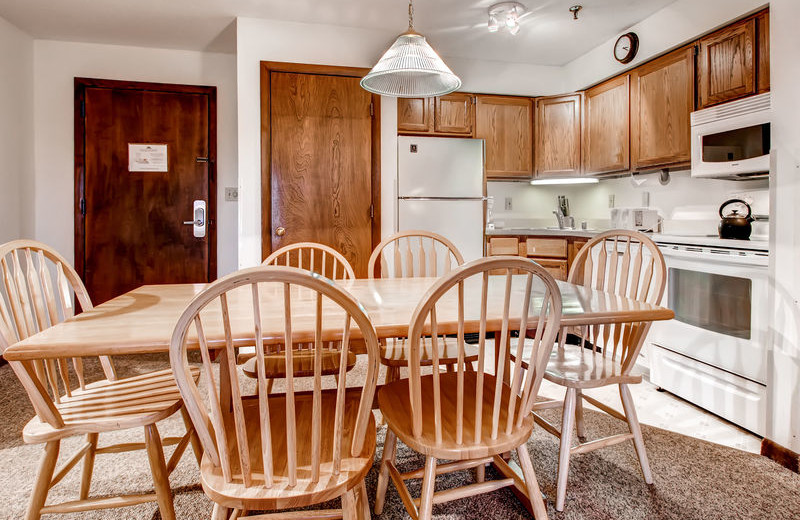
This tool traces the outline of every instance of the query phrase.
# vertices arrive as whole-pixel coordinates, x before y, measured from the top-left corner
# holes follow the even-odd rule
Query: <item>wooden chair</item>
[[[300,268],[316,273],[331,279],[351,280],[356,278],[353,268],[344,256],[334,249],[322,244],[307,242],[303,242],[285,246],[275,251],[266,258],[261,265],[282,265]],[[282,346],[275,346],[264,357],[268,382],[268,391],[272,390],[272,385],[275,379],[285,379],[286,375],[283,350]],[[307,347],[296,350],[293,359],[293,373],[295,377],[306,377],[313,376],[314,351],[309,344],[304,346]],[[339,356],[338,345],[330,341],[327,349],[323,351],[322,367],[322,375],[339,375]],[[245,374],[253,378],[257,378],[257,369],[255,359],[255,347],[243,347],[238,349],[237,363],[244,363],[243,370]],[[361,345],[352,345],[347,358],[347,370],[353,369],[356,362],[356,352],[363,352]]]
[[[330,281],[294,267],[267,266],[243,270],[216,281],[193,299],[178,321],[171,341],[170,358],[177,382],[204,449],[200,477],[204,491],[215,503],[213,519],[242,518],[249,511],[303,507],[342,497],[342,510],[309,511],[252,516],[246,518],[365,518],[370,516],[364,479],[374,460],[376,429],[371,410],[378,370],[378,344],[375,330],[358,302]],[[291,367],[295,348],[285,349],[286,394],[270,394],[266,391],[267,379],[263,361],[266,348],[262,333],[263,320],[273,312],[286,322],[281,342],[284,346],[313,341],[315,357],[312,391],[297,391]],[[258,396],[242,396],[234,356],[234,339],[256,345]],[[367,360],[364,387],[347,388],[346,360],[353,328],[365,343]],[[323,343],[330,339],[341,342],[338,387],[328,390],[321,389]],[[186,343],[199,347],[208,386],[207,395],[202,395],[189,372]],[[221,348],[220,383],[216,384],[211,361],[211,348]],[[298,309],[315,309],[313,321],[308,315],[297,317]],[[280,297],[261,296],[271,285]],[[314,330],[311,334],[302,330],[303,323]],[[226,338],[210,344],[215,337]]]
[[[98,360],[104,379],[89,383],[83,358],[63,358],[9,363],[27,392],[37,415],[24,427],[23,438],[26,443],[46,445],[32,493],[26,519],[39,519],[43,514],[75,512],[134,505],[157,500],[162,519],[175,519],[169,476],[176,466],[190,441],[199,462],[200,446],[184,408],[170,369],[122,379],[118,378],[110,357],[102,356]],[[43,244],[28,240],[16,240],[0,246],[0,271],[4,290],[0,290],[0,352],[15,343],[73,316],[77,302],[84,312],[92,310],[92,303],[79,277],[63,257]],[[155,493],[96,498],[89,497],[95,457],[99,454],[112,454],[146,448],[155,486]],[[82,459],[84,464],[78,500],[45,506],[49,489],[62,480]],[[145,442],[98,447],[98,433],[144,427]],[[156,424],[179,410],[184,414],[187,432],[182,438],[161,438]],[[85,434],[86,442],[55,472],[62,438]],[[164,458],[163,445],[178,445],[167,463]]]
[[[562,427],[560,431],[539,415],[535,414],[536,422],[549,432],[560,438],[556,509],[562,511],[565,504],[569,457],[632,439],[645,481],[651,485],[652,476],[633,401],[628,385],[641,382],[641,376],[632,372],[651,323],[640,323],[596,325],[582,331],[575,331],[584,345],[567,345],[563,339],[553,353],[544,375],[545,379],[566,388],[565,400],[537,403],[535,410],[556,407],[562,407]],[[578,254],[569,273],[569,282],[652,304],[659,304],[664,293],[666,268],[661,252],[651,239],[639,232],[620,230],[613,230],[598,235],[587,243]],[[629,432],[586,442],[584,432],[583,399],[628,424]],[[624,414],[583,393],[583,390],[618,384]],[[572,447],[572,426],[577,428],[578,444]]]
[[[488,492],[512,485],[530,500],[537,520],[545,519],[547,514],[526,446],[534,425],[531,410],[537,395],[543,373],[556,339],[561,317],[561,294],[552,276],[532,261],[517,257],[495,257],[476,260],[456,269],[433,285],[413,313],[409,329],[409,378],[395,381],[381,388],[378,394],[379,407],[388,425],[376,496],[375,513],[381,514],[389,476],[394,483],[411,518],[430,519],[433,504]],[[501,356],[507,356],[511,330],[520,330],[515,349],[517,360],[508,374],[504,373],[506,365],[501,363],[495,376],[485,372],[493,363],[486,361],[487,302],[489,271],[502,271],[505,277],[501,331]],[[437,349],[433,348],[433,374],[421,375],[422,357],[421,340],[427,336],[438,342],[437,315],[457,318],[457,366],[454,372],[441,373],[436,355]],[[458,488],[434,492],[435,475],[471,468],[479,469],[478,482]],[[425,468],[401,474],[394,464],[397,438],[426,457]],[[476,372],[467,370],[464,330],[465,320],[480,323],[480,337]],[[482,302],[464,301],[464,284],[482,284]],[[481,468],[491,461],[506,478],[493,481],[483,481]],[[421,498],[412,498],[403,481],[416,478],[423,478]],[[509,465],[503,455],[512,450],[517,453],[524,477],[520,477]],[[532,348],[525,350],[525,331],[536,328]],[[439,465],[437,459],[453,461]],[[512,280],[515,272],[524,273]]]
[[[454,244],[444,237],[428,231],[414,230],[397,233],[389,237],[379,244],[371,254],[368,264],[368,276],[386,278],[434,277],[442,276],[464,263],[463,257]],[[395,338],[388,342],[381,342],[381,363],[386,366],[386,383],[400,379],[400,367],[408,367],[408,348],[405,338]],[[440,363],[451,369],[458,362],[455,343],[447,338],[441,338],[436,356]],[[434,356],[430,351],[432,344],[423,345],[422,365],[430,365]],[[467,344],[465,354],[470,367],[477,358],[477,348]]]

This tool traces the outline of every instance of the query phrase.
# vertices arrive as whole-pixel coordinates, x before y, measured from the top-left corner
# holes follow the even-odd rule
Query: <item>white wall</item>
[[[32,236],[32,175],[33,155],[32,151],[33,129],[33,39],[0,17],[0,160],[3,164],[0,168],[0,244],[12,239]]]
[[[773,197],[773,213],[771,274],[774,286],[773,350],[770,354],[771,368],[768,378],[771,404],[767,436],[782,445],[800,452],[800,219],[800,123],[800,99],[797,94],[800,81],[800,62],[796,56],[800,45],[797,24],[800,19],[800,3],[796,0],[773,0],[770,5],[771,59],[771,80],[772,102],[774,107],[772,125],[772,145],[776,160],[772,181]]]
[[[217,86],[218,208],[217,216],[218,270],[220,275],[237,270],[236,202],[224,202],[224,186],[236,186],[237,178],[236,90],[235,59],[234,55],[108,45],[36,40],[33,47],[34,150],[35,164],[34,184],[35,210],[35,238],[53,246],[71,260],[74,254],[73,207],[74,165],[74,89],[73,78],[79,77],[186,84]]]
[[[260,103],[259,61],[269,61],[363,67],[370,68],[395,39],[398,33],[377,30],[244,18],[237,18],[237,64],[240,204],[239,223],[239,267],[253,266],[261,261]],[[564,87],[559,68],[522,65],[487,61],[475,61],[443,58],[463,82],[463,91],[532,95],[563,92]],[[385,220],[394,216],[394,201],[387,191],[392,188],[396,169],[396,102],[391,98],[383,98],[382,103],[382,161],[382,232],[393,229],[393,223]]]
[[[715,1],[701,0],[677,0],[644,20],[620,32],[620,34],[630,31],[636,32],[640,39],[637,57],[629,64],[622,65],[613,58],[613,48],[617,38],[616,36],[587,53],[575,59],[564,67],[566,90],[578,90],[620,73],[670,49],[681,45],[728,23],[732,20],[767,5],[764,0],[719,0]]]

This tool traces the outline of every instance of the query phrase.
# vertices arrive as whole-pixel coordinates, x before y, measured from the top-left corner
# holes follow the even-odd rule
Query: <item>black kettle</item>
[[[749,240],[752,229],[751,222],[755,220],[752,216],[752,210],[749,204],[743,200],[739,199],[730,199],[722,204],[719,210],[719,214],[721,218],[718,229],[719,237],[723,239],[728,239]],[[746,214],[742,213],[746,210]]]

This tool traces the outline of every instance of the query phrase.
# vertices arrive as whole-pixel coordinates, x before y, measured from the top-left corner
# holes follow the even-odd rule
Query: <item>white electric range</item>
[[[667,284],[663,304],[675,311],[675,319],[653,324],[649,337],[650,378],[652,383],[760,435],[764,435],[766,427],[766,386],[768,326],[768,275],[769,253],[767,240],[727,240],[712,236],[682,236],[659,234],[652,236],[664,256],[667,267]]]

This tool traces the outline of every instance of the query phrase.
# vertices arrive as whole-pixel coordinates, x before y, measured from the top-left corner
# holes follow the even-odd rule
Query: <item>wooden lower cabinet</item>
[[[522,236],[494,236],[488,238],[488,256],[509,255],[526,257],[536,262],[547,270],[552,276],[558,280],[566,281],[572,261],[577,253],[586,243],[588,239],[584,238],[565,236],[532,237]]]

